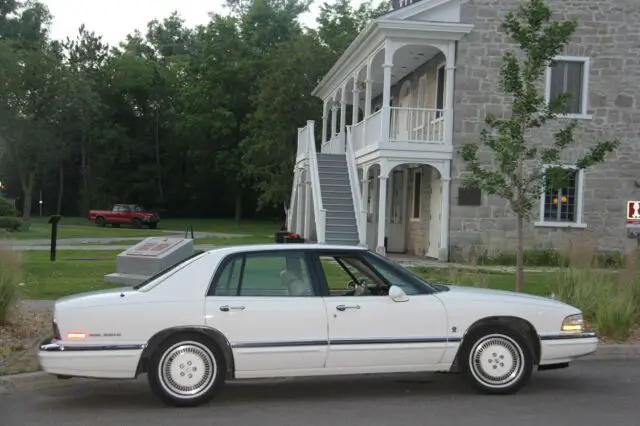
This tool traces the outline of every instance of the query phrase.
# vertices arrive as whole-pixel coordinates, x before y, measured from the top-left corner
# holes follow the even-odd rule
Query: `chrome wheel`
[[[158,365],[158,375],[160,383],[165,391],[176,398],[187,399],[197,398],[207,392],[214,384],[218,371],[217,363],[214,354],[206,345],[195,341],[182,341],[168,348],[164,353]]]
[[[477,340],[473,346],[469,354],[469,368],[471,373],[476,380],[484,386],[496,389],[508,387],[519,380],[525,370],[525,356],[522,349],[518,343],[510,337],[503,334],[489,334]]]

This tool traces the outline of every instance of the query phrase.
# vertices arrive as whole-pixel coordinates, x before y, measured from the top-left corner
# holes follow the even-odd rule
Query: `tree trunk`
[[[162,179],[162,168],[160,155],[159,136],[159,114],[156,109],[155,120],[155,128],[154,132],[155,146],[156,163],[157,173],[157,180],[160,202],[163,203],[164,201],[164,195]]]
[[[242,192],[239,190],[236,191],[235,200],[235,220],[238,224],[241,221],[242,217]]]
[[[30,219],[32,203],[32,195],[35,178],[35,173],[31,173],[28,177],[21,176],[22,186],[24,196],[23,205],[23,220],[28,220]]]
[[[64,162],[60,159],[59,166],[59,186],[58,191],[57,206],[56,211],[59,216],[61,213],[63,199],[64,187]]]
[[[524,292],[524,238],[523,227],[524,219],[522,214],[518,212],[517,217],[517,253],[516,276],[516,292]]]

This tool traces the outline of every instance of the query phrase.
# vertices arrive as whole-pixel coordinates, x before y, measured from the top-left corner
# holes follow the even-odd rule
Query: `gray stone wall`
[[[601,250],[623,250],[630,245],[624,229],[626,200],[640,199],[640,189],[633,184],[640,176],[640,3],[636,0],[549,0],[557,16],[578,18],[581,23],[565,55],[590,57],[589,112],[594,117],[590,120],[580,120],[576,145],[566,151],[565,160],[573,160],[599,139],[615,136],[623,138],[623,146],[605,163],[588,169],[584,176],[584,221],[587,225],[586,229],[534,227],[533,222],[538,220],[538,209],[525,231],[526,247],[544,246],[562,247],[572,242],[596,246]],[[462,21],[476,25],[474,31],[459,42],[455,87],[454,146],[458,147],[468,141],[477,140],[485,113],[501,114],[508,109],[496,85],[503,52],[509,47],[505,35],[499,32],[499,19],[509,10],[514,10],[521,2],[513,0],[473,0],[462,6]],[[483,194],[481,207],[458,206],[459,173],[465,168],[462,160],[456,156],[452,164],[450,257],[455,260],[467,255],[471,246],[491,250],[516,248],[515,220],[504,200]],[[533,135],[536,141],[548,141],[553,129],[560,126],[554,124]],[[485,152],[481,158],[490,159]]]

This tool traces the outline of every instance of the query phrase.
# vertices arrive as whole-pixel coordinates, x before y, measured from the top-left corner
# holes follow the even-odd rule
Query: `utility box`
[[[151,237],[142,241],[125,251],[117,255],[116,262],[116,272],[105,276],[105,281],[110,283],[128,286],[135,285],[191,256],[195,253],[194,243],[192,239],[169,237]]]

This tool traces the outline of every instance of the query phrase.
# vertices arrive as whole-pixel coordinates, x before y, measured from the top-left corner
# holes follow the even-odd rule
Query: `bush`
[[[7,324],[9,317],[19,300],[20,292],[19,282],[21,282],[22,262],[21,257],[19,252],[11,250],[10,248],[0,245],[0,325]]]
[[[15,217],[19,214],[18,213],[17,209],[15,207],[14,202],[2,196],[0,196],[0,217],[4,216],[9,217]]]
[[[19,218],[15,217],[4,217],[0,216],[0,229],[4,229],[10,231],[18,231],[22,229],[23,224],[21,220]]]
[[[595,251],[587,249],[580,249],[571,251],[567,256],[570,261],[570,267],[559,272],[558,276],[557,291],[557,298],[582,310],[586,320],[593,323],[600,334],[616,341],[624,341],[628,339],[633,328],[638,325],[640,318],[640,287],[638,276],[639,263],[636,255],[630,254],[625,257],[621,271],[609,271],[602,269],[600,262],[608,262],[608,259],[604,259]]]

